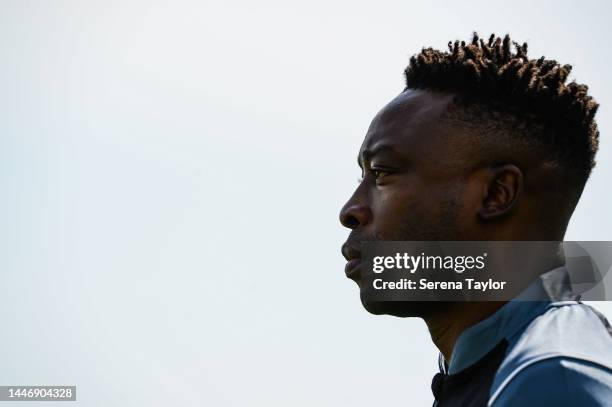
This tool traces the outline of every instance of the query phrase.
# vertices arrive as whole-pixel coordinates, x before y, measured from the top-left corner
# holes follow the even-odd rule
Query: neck
[[[427,315],[421,315],[428,327],[432,340],[444,357],[446,362],[450,362],[456,341],[463,331],[490,316],[503,306],[508,301],[487,301],[485,302],[472,302],[438,303],[435,308],[431,308]],[[500,263],[505,265],[498,271],[522,269],[526,261],[535,272],[530,279],[526,279],[524,288],[542,273],[561,266],[565,263],[563,253],[559,248],[558,243],[562,240],[552,240],[550,247],[535,245],[533,253],[524,253],[523,257],[511,256],[501,257]],[[511,240],[521,240],[519,239],[507,239]],[[490,248],[489,252],[494,251]]]
[[[505,304],[505,302],[464,302],[462,303],[450,303],[433,314],[424,318],[429,330],[433,341],[444,357],[446,362],[450,362],[454,346],[457,339],[464,330],[490,316]]]

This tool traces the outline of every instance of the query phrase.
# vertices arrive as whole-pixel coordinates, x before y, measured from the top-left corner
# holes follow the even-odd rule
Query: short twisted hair
[[[530,59],[527,54],[527,43],[520,44],[512,42],[508,34],[503,39],[492,34],[486,42],[474,33],[471,42],[457,41],[448,43],[448,51],[441,51],[428,47],[412,57],[405,71],[406,89],[426,89],[455,93],[463,106],[478,106],[483,109],[512,118],[515,133],[526,142],[540,146],[547,159],[552,160],[569,175],[581,191],[594,166],[599,134],[594,118],[599,105],[588,93],[588,86],[573,82],[565,83],[573,67],[543,58]],[[484,120],[491,115],[472,115],[469,120]]]

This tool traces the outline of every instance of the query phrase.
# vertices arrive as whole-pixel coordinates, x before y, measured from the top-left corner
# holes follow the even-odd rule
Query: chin
[[[420,302],[416,301],[412,302],[392,301],[380,302],[371,302],[373,301],[366,302],[362,297],[361,301],[364,308],[370,313],[376,315],[388,315],[405,318],[406,317],[424,317],[436,308],[436,302]]]

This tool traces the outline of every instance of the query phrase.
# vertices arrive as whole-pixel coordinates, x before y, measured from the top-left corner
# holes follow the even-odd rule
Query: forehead
[[[383,148],[391,148],[400,153],[408,150],[412,150],[426,143],[434,142],[439,134],[439,121],[453,99],[452,95],[423,90],[406,90],[391,101],[378,113],[372,121],[360,150],[359,159],[360,161],[371,152]]]

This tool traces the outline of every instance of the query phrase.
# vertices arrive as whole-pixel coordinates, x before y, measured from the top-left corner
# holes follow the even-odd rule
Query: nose
[[[364,203],[357,200],[355,194],[349,201],[345,204],[340,213],[340,221],[342,225],[350,229],[354,229],[358,226],[364,226],[370,221],[372,216],[370,208]]]

